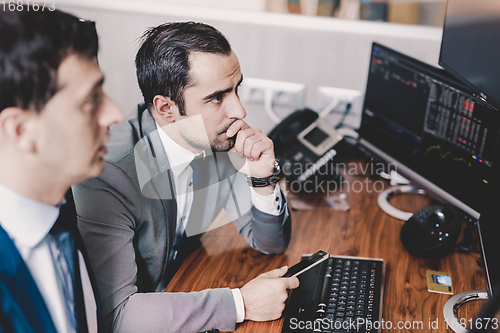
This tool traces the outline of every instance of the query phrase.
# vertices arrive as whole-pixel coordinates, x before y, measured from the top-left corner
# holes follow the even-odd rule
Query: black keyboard
[[[354,257],[335,256],[299,276],[300,286],[291,292],[284,314],[285,318],[282,333],[296,332],[341,333],[350,332],[375,333],[380,331],[381,315],[383,297],[385,270],[385,262],[381,259]]]

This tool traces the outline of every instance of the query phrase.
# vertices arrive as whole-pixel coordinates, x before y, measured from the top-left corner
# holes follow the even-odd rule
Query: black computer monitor
[[[499,58],[500,50],[500,0],[448,0],[439,61],[440,65],[459,79],[487,101],[498,108],[500,107],[500,62]],[[479,237],[485,270],[488,291],[490,295],[499,293],[500,277],[500,235],[498,231],[500,223],[499,212],[500,199],[499,186],[500,162],[496,162],[492,173],[494,177],[490,182],[482,208],[481,217],[478,224]]]
[[[486,280],[486,286],[489,295],[500,296],[500,213],[500,160],[497,155],[494,167],[493,176],[487,189],[480,218],[477,224],[481,250],[483,261]]]
[[[488,290],[492,295],[494,285],[500,284],[500,236],[498,232],[500,201],[500,157],[499,151],[500,123],[500,113],[496,108],[485,102],[453,76],[444,71],[376,43],[373,43],[366,91],[363,109],[359,143],[360,147],[390,163],[393,168],[429,194],[462,210],[475,223],[482,213],[478,226],[485,261]]]
[[[451,73],[491,104],[500,107],[500,61],[498,61],[500,52],[500,0],[448,0],[442,39],[439,63],[444,69]]]
[[[498,232],[500,203],[500,156],[497,152],[500,129],[500,111],[485,102],[453,76],[440,69],[434,67],[378,44],[374,43],[372,47],[371,59],[360,130],[360,146],[389,163],[397,171],[430,194],[459,208],[473,220],[481,219],[477,222],[486,271],[487,288],[490,294],[494,293],[493,286],[500,284],[500,236]]]
[[[500,113],[494,107],[474,96],[473,92],[451,75],[444,71],[376,43],[372,47],[371,57],[360,130],[360,145],[391,164],[400,173],[425,190],[432,196],[455,206],[474,219],[479,218],[483,194],[491,176],[493,163],[497,149],[497,141],[500,131]]]

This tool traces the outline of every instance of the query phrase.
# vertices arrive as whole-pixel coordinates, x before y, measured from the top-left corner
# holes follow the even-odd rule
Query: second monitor
[[[476,97],[469,89],[448,73],[376,43],[373,43],[370,66],[360,130],[360,145],[389,162],[401,173],[431,194],[459,208],[473,218],[478,220],[482,196],[490,178],[500,127],[500,116],[498,110]]]

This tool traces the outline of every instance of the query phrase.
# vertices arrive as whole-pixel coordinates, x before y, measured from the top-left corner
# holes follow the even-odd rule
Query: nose
[[[240,101],[239,97],[235,94],[232,99],[232,103],[229,105],[227,117],[231,119],[244,119],[246,116],[246,112]]]
[[[103,98],[105,99],[102,107],[101,114],[99,120],[99,125],[102,127],[108,127],[112,125],[124,121],[124,114],[120,107],[107,95]]]

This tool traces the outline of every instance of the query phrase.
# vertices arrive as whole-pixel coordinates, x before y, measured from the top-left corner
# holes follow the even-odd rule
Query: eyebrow
[[[87,94],[85,96],[84,100],[88,99],[98,88],[103,86],[105,79],[105,78],[103,75],[99,80],[95,82],[89,90]]]
[[[231,87],[224,90],[219,90],[212,93],[203,98],[203,100],[208,101],[209,101],[217,97],[233,91],[233,87]],[[243,75],[241,75],[241,77],[239,81],[236,86],[237,87],[242,83],[243,79]]]
[[[99,87],[103,86],[105,79],[104,74],[99,80],[95,82],[90,91],[92,92],[98,88]]]
[[[101,75],[100,79],[94,83],[88,93],[84,96],[82,100],[85,101],[92,95],[97,88],[103,85],[105,80],[105,76],[103,75]],[[66,88],[67,84],[66,82],[65,84],[59,85],[56,92],[57,93],[62,90]]]

